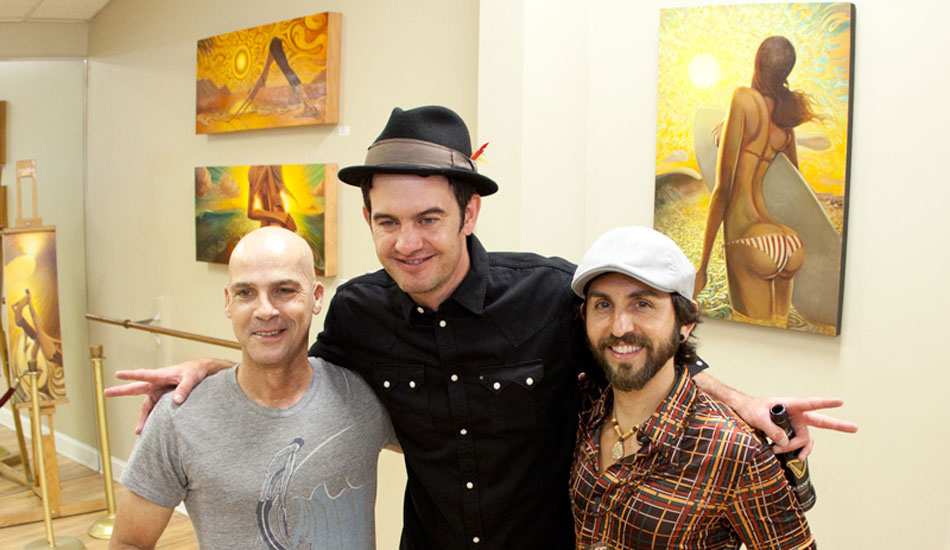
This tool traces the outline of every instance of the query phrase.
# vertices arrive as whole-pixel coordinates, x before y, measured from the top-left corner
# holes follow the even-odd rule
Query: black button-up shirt
[[[309,352],[361,373],[387,407],[405,455],[408,477],[401,548],[410,549],[459,549],[463,548],[546,549],[573,548],[574,538],[568,487],[577,422],[579,398],[577,375],[593,364],[585,344],[578,310],[580,301],[569,289],[575,266],[564,260],[519,253],[487,253],[475,237],[468,238],[471,269],[455,292],[435,312],[413,302],[384,271],[358,277],[340,286],[331,303],[323,330]]]

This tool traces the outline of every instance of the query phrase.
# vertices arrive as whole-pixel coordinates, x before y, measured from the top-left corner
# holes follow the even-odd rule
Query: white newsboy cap
[[[666,236],[648,227],[631,226],[613,229],[599,237],[588,250],[577,268],[571,286],[577,295],[584,299],[587,284],[598,276],[614,272],[623,274],[664,292],[677,293],[691,301],[695,279],[695,269],[676,243]]]

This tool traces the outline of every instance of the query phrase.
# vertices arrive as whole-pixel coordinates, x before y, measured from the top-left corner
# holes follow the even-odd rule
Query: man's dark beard
[[[679,346],[679,328],[675,327],[666,342],[661,342],[659,349],[654,349],[653,343],[645,336],[629,333],[619,338],[612,335],[600,341],[596,347],[588,338],[588,344],[592,353],[601,367],[611,387],[619,391],[626,392],[642,389],[662,368],[670,358],[674,356]],[[643,367],[627,376],[623,375],[621,371],[631,371],[633,366],[629,363],[619,363],[615,371],[606,360],[607,348],[619,344],[641,346],[646,354],[646,361]]]

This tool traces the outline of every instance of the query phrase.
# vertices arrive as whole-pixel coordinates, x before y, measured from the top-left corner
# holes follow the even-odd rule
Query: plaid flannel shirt
[[[699,390],[679,366],[672,391],[647,422],[638,437],[642,449],[610,466],[603,474],[599,473],[599,434],[612,409],[612,392],[609,388],[581,415],[571,479],[571,494],[577,544],[579,549],[737,549],[743,542],[749,550],[812,549],[817,547],[804,515],[788,485],[776,457],[762,439],[728,407]]]

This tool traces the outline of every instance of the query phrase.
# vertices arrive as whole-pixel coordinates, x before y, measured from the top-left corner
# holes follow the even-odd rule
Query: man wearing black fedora
[[[580,300],[569,287],[576,267],[565,260],[523,253],[488,253],[473,234],[483,198],[499,190],[495,182],[476,171],[467,127],[457,114],[447,108],[430,106],[408,110],[394,109],[384,130],[368,150],[365,164],[341,169],[339,179],[362,189],[366,219],[383,269],[340,284],[328,310],[325,326],[309,353],[361,373],[388,409],[405,456],[408,477],[401,548],[436,548],[573,548],[573,525],[567,488],[573,451],[579,401],[578,373],[599,371],[589,355],[578,313]],[[175,401],[180,401],[200,378],[230,364],[205,358],[157,371],[126,371],[116,376],[154,383],[112,389],[111,395],[157,390],[177,383]],[[769,428],[767,405],[733,391],[731,403],[755,426]],[[797,423],[839,428],[832,419],[810,413],[797,415]],[[806,399],[790,402],[799,413],[828,405],[835,400]],[[730,392],[703,372],[694,378],[701,387]],[[785,444],[784,433],[776,428],[765,431]],[[806,433],[789,445],[806,441]],[[142,410],[150,409],[149,396]]]

